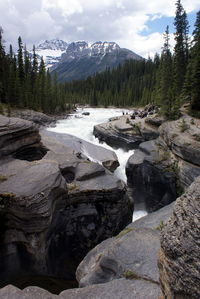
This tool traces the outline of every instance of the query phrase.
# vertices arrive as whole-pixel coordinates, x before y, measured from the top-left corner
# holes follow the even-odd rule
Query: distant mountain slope
[[[84,41],[73,42],[69,44],[61,40],[55,39],[56,40],[46,41],[41,44],[36,48],[36,52],[40,57],[43,56],[45,62],[47,67],[51,68],[52,73],[56,72],[58,76],[58,80],[63,82],[72,80],[83,79],[98,72],[102,72],[107,68],[113,68],[122,63],[126,60],[130,59],[134,59],[138,60],[142,59],[142,57],[127,49],[121,48],[114,42],[96,42],[91,45]]]
[[[62,54],[60,62],[53,67],[53,72],[57,73],[59,81],[68,81],[80,79],[83,79],[95,73],[104,71],[107,68],[113,68],[128,59],[134,59],[138,60],[142,59],[142,57],[127,49],[120,48],[116,43],[112,42],[96,42],[90,46],[85,42],[74,42],[69,45],[65,53]]]

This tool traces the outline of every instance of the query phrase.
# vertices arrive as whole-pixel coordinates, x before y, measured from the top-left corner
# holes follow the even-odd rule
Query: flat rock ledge
[[[126,149],[133,149],[137,148],[140,143],[145,141],[154,139],[159,136],[158,129],[158,123],[153,121],[154,116],[148,117],[148,119],[136,119],[132,120],[130,115],[124,115],[117,118],[112,119],[108,122],[94,126],[93,132],[94,136],[98,138],[101,141],[103,141],[112,146],[118,147]],[[148,121],[152,118],[152,122]]]

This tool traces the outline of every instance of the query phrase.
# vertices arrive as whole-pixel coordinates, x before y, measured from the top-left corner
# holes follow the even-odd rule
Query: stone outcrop
[[[129,185],[133,187],[133,196],[137,197],[138,194],[146,203],[147,210],[152,211],[158,209],[174,200],[194,181],[196,177],[200,175],[200,138],[200,121],[187,116],[186,116],[176,121],[166,122],[161,125],[159,129],[160,134],[158,140],[146,142],[140,144],[134,155],[130,157],[126,166],[126,171]]]
[[[183,160],[195,165],[200,166],[200,119],[194,119],[190,117],[185,117],[173,122],[167,122],[163,124],[160,128],[160,136],[166,144],[171,151],[177,156]]]
[[[36,160],[42,158],[47,151],[44,146],[40,143],[41,138],[38,129],[31,122],[23,120],[16,118],[8,118],[4,116],[0,116],[0,158],[5,156],[12,155],[15,157],[20,158],[21,154],[29,156],[29,153],[32,153],[32,160]]]
[[[79,138],[71,135],[69,134],[55,133],[48,131],[43,131],[42,130],[41,135],[43,139],[43,143],[45,144],[45,140],[49,140],[49,137],[54,136],[55,139],[64,145],[68,147],[78,154],[83,157],[88,158],[92,161],[102,163],[103,166],[112,172],[119,166],[119,163],[116,155],[114,151],[109,150],[100,146],[94,145],[93,144]]]
[[[147,281],[137,280],[130,280],[121,278],[123,279],[114,280],[105,284],[93,285],[83,288],[78,288],[66,290],[59,294],[58,296],[50,293],[47,291],[38,287],[26,287],[23,291],[11,285],[9,285],[0,290],[0,297],[7,299],[36,299],[40,298],[45,299],[52,299],[56,298],[61,299],[90,299],[88,298],[97,299],[113,299],[111,298],[120,299],[124,298],[128,299],[145,298],[153,299],[157,298],[160,292],[159,288],[156,284],[152,284]]]
[[[199,259],[200,245],[199,241],[200,229],[200,178],[199,176],[188,189],[176,202],[173,213],[163,230],[161,236],[161,248],[159,258],[160,280],[164,297],[167,298],[200,298],[200,276]]]
[[[146,209],[150,212],[154,211],[168,204],[176,199],[176,175],[172,168],[171,163],[168,159],[170,154],[168,150],[163,151],[162,148],[157,145],[155,141],[147,141],[149,142],[142,143],[132,156],[129,159],[126,166],[126,172],[128,180],[128,184],[133,188],[133,193],[134,199],[138,194],[145,201]]]
[[[50,116],[41,112],[36,111],[28,109],[13,109],[12,107],[12,110],[6,113],[8,116],[8,113],[10,117],[14,117],[24,119],[32,122],[39,126],[44,126],[52,124],[56,122],[56,117]]]
[[[158,126],[151,123],[145,122],[145,119],[136,119],[132,120],[130,115],[124,115],[117,118],[112,119],[107,123],[105,123],[94,126],[93,134],[101,141],[103,141],[112,146],[128,149],[133,149],[137,148],[140,143],[145,141],[154,139],[158,137]]]
[[[86,253],[101,241],[121,231],[131,221],[133,208],[127,195],[125,184],[114,177],[112,173],[101,165],[92,161],[68,144],[54,138],[43,134],[42,142],[37,129],[29,121],[14,119],[7,119],[3,117],[3,123],[0,140],[3,149],[0,164],[0,219],[1,225],[0,248],[0,266],[1,270],[0,277],[1,287],[11,281],[18,281],[20,277],[34,276],[59,278],[65,280],[74,278],[75,269]],[[27,159],[26,151],[33,143],[35,147],[41,146],[46,149],[45,154],[37,160]],[[20,149],[23,144],[23,151]],[[21,155],[17,155],[20,150]]]
[[[82,298],[81,295],[84,294],[89,296],[91,291],[92,298],[121,298],[156,298],[160,295],[159,276],[157,265],[157,252],[160,245],[159,238],[159,231],[168,219],[172,212],[173,204],[171,204],[158,211],[148,215],[129,225],[117,236],[104,241],[87,254],[77,269],[76,276],[81,289],[77,289],[65,291],[60,294],[61,298],[65,298],[65,295],[73,291],[74,298]]]

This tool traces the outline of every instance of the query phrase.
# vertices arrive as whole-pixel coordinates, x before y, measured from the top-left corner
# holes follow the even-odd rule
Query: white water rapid
[[[115,152],[118,158],[120,165],[115,171],[114,174],[119,178],[125,182],[127,182],[125,171],[125,166],[128,159],[134,152],[134,150],[125,151],[122,149],[114,149],[105,143],[99,143],[98,139],[94,137],[93,132],[93,127],[98,124],[102,123],[107,122],[109,118],[119,116],[121,116],[123,112],[129,112],[125,109],[107,108],[78,108],[76,113],[70,115],[67,119],[59,120],[54,128],[49,128],[48,130],[53,132],[60,133],[65,133],[70,134],[85,140],[89,142],[103,147],[111,150]],[[133,216],[133,221],[142,217],[148,213],[141,207],[136,205],[135,210]],[[82,115],[83,112],[89,112],[89,115]]]

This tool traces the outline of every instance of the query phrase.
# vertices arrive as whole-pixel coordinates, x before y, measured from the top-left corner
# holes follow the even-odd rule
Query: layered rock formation
[[[106,168],[112,172],[119,166],[119,161],[118,163],[117,155],[112,151],[104,148],[100,146],[94,145],[93,144],[79,138],[75,136],[68,134],[57,133],[53,133],[49,131],[42,131],[40,133],[43,139],[43,143],[45,144],[45,140],[49,141],[49,137],[55,137],[57,141],[69,147],[81,157],[89,158],[91,161],[96,162],[98,161],[100,163]]]
[[[117,118],[112,119],[107,123],[105,123],[94,126],[93,134],[101,141],[103,141],[112,146],[127,149],[133,149],[137,148],[140,143],[145,141],[154,139],[158,137],[158,127],[156,122],[149,122],[139,118],[136,120],[132,120],[130,115],[124,115]],[[148,119],[153,118],[152,116]]]
[[[130,157],[126,166],[126,171],[129,185],[133,186],[134,190],[134,197],[138,194],[145,200],[148,211],[152,211],[158,209],[174,200],[193,182],[196,177],[200,175],[200,137],[200,121],[189,117],[184,117],[176,121],[166,122],[159,127],[160,137],[154,141],[145,142],[140,144],[139,148],[135,151],[134,155]]]
[[[0,241],[0,266],[1,270],[0,277],[1,285],[17,280],[21,277],[32,276],[48,277],[48,276],[65,279],[72,279],[77,265],[88,251],[104,239],[116,234],[132,220],[132,209],[129,199],[126,194],[126,188],[123,182],[114,178],[113,174],[101,165],[91,161],[84,155],[52,137],[43,137],[42,143],[38,130],[29,121],[1,117],[1,133],[0,140],[1,146],[0,191],[1,234]],[[43,154],[38,156],[38,148],[44,149]]]
[[[31,122],[25,121],[21,121],[20,119],[16,118],[8,118],[4,116],[1,116],[0,119],[0,158],[4,156],[11,155],[16,156],[26,148],[27,152],[32,148],[35,148],[35,152],[37,152],[37,148],[42,148],[42,145],[40,143],[41,138],[39,134],[38,130]]]
[[[200,244],[199,240],[200,230],[200,177],[198,177],[192,185],[188,189],[184,195],[177,199],[173,213],[163,230],[161,236],[161,248],[159,258],[160,280],[164,297],[165,298],[200,298],[200,273],[199,260]]]

